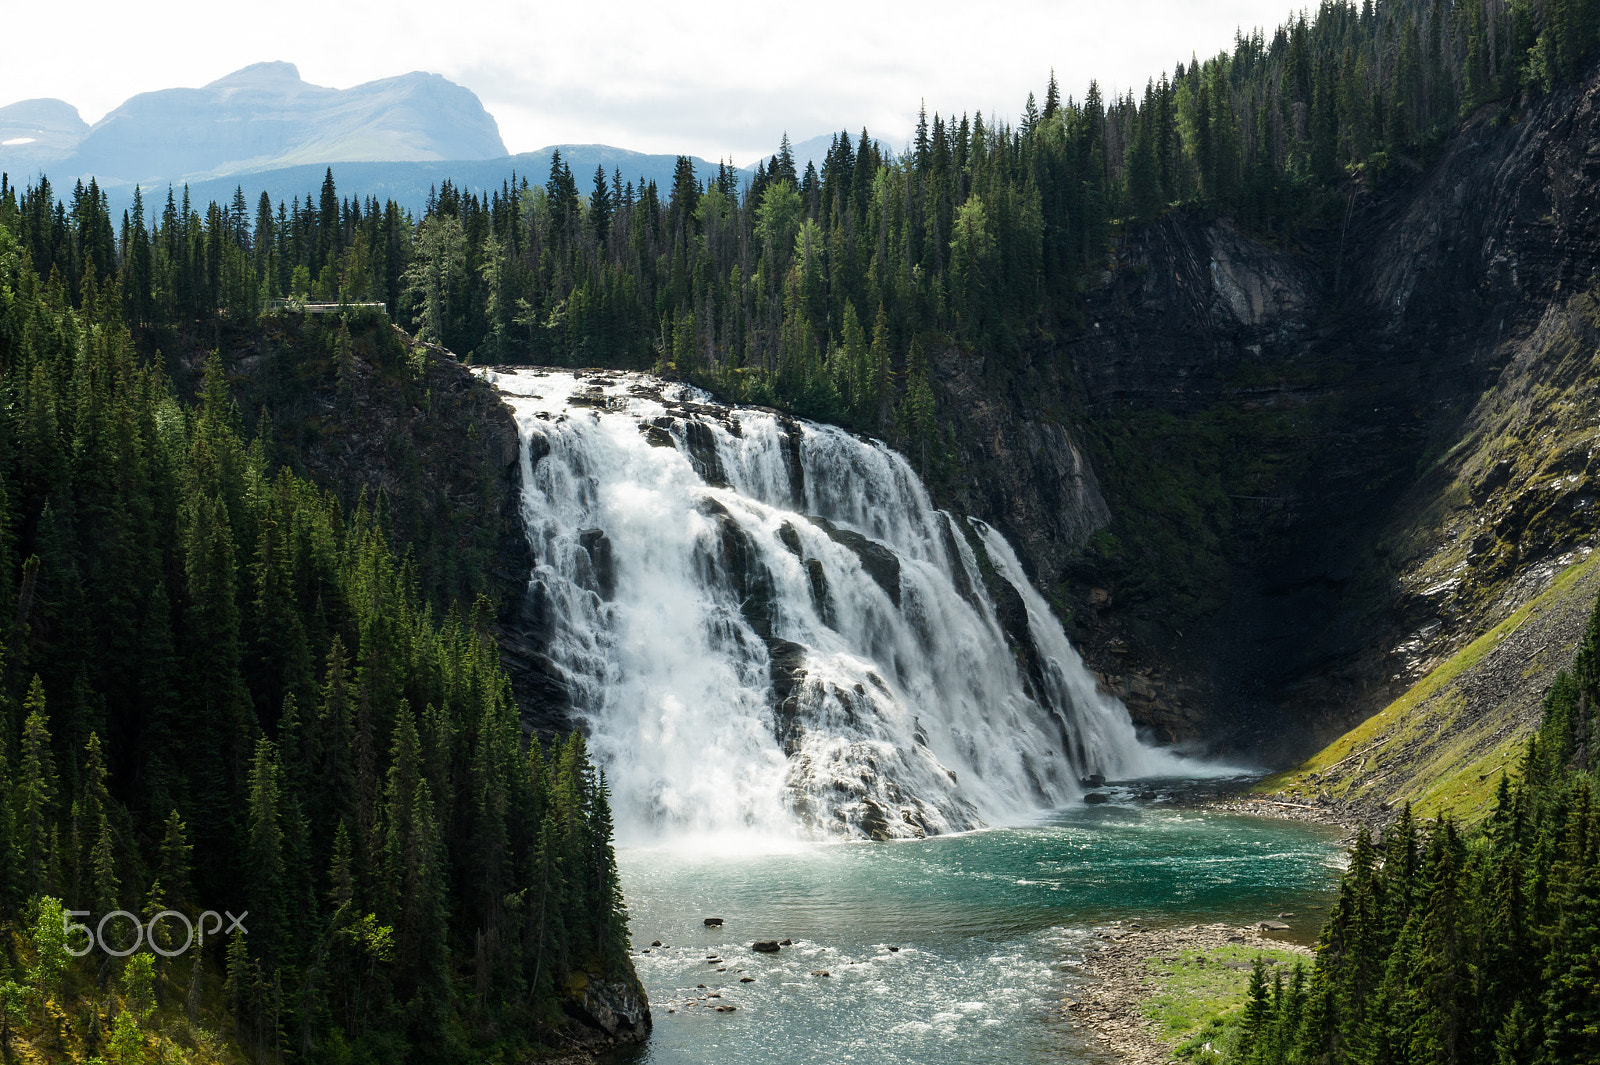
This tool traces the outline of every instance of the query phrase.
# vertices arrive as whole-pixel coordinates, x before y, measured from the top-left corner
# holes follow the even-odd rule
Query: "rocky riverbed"
[[[1170,1059],[1174,1049],[1212,1016],[1241,1002],[1256,955],[1272,966],[1286,970],[1298,961],[1310,965],[1312,950],[1282,937],[1292,932],[1309,930],[1321,921],[1321,913],[1264,918],[1271,923],[1288,925],[1287,930],[1271,931],[1219,923],[1157,928],[1122,922],[1103,928],[1081,958],[1081,971],[1093,979],[1063,1004],[1071,1024],[1088,1029],[1093,1041],[1126,1065],[1160,1065]]]

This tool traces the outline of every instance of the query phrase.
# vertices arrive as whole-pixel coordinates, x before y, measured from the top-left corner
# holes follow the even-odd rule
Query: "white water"
[[[619,834],[625,841],[718,833],[766,837],[912,837],[1029,820],[1082,794],[1080,778],[1193,773],[1196,767],[1139,744],[1123,705],[1100,692],[1002,536],[978,522],[971,524],[991,565],[1022,596],[1035,668],[1008,643],[972,545],[952,517],[935,508],[908,463],[881,443],[756,409],[717,407],[700,391],[637,374],[485,371],[514,407],[522,438],[523,510],[536,562],[529,593],[548,622],[550,657],[566,675],[576,714],[611,784]],[[791,681],[786,692],[774,687],[774,658]]]

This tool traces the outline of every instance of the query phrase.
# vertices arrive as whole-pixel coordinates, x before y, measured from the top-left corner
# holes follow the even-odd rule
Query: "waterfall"
[[[966,523],[936,508],[908,462],[880,442],[762,409],[722,406],[697,389],[625,372],[483,371],[514,410],[522,439],[523,514],[535,561],[527,595],[570,693],[574,713],[611,785],[618,828],[624,838],[716,832],[883,838],[918,837],[1025,819],[1082,795],[1079,779],[1095,773],[1116,777],[1176,771],[1176,759],[1140,746],[1123,705],[1101,693],[1003,537],[978,521]]]

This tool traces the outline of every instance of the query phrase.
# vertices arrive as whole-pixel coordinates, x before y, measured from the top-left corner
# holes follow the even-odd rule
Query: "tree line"
[[[491,604],[431,605],[417,591],[416,561],[392,545],[381,497],[344,510],[330,493],[270,462],[262,436],[246,432],[214,354],[192,399],[136,343],[128,293],[79,240],[45,248],[52,264],[85,254],[75,293],[58,265],[41,278],[35,229],[15,237],[16,212],[0,215],[0,602],[0,954],[0,1050],[20,1036],[49,1058],[100,1054],[129,1065],[150,1049],[178,1061],[193,1044],[181,1018],[159,1028],[134,1004],[148,997],[194,1022],[200,1007],[219,1009],[236,1044],[260,1061],[478,1060],[497,1045],[513,1051],[562,1024],[558,991],[573,972],[628,973],[626,916],[617,883],[607,791],[577,735],[549,750],[524,735],[493,637]],[[62,907],[100,918],[119,909],[146,920],[163,910],[248,913],[247,934],[211,936],[188,956],[117,960],[98,950],[74,962],[61,953]],[[415,372],[407,348],[380,313],[309,322],[298,357],[334,375],[353,332],[373,345],[380,372],[405,380]],[[119,972],[129,991],[119,1000],[108,992]],[[104,929],[133,938],[126,918]]]
[[[274,205],[267,196],[197,209],[170,189],[159,212],[138,196],[118,227],[93,183],[59,202],[46,182],[0,195],[41,277],[58,270],[75,299],[83,276],[117,277],[128,322],[155,332],[198,316],[253,316],[267,299],[299,296],[384,302],[402,325],[477,360],[667,369],[743,400],[772,403],[889,436],[913,448],[939,442],[926,361],[935,345],[955,344],[983,353],[996,374],[1018,361],[1024,345],[1082,326],[1082,296],[1114,233],[1182,206],[1229,214],[1250,230],[1284,239],[1338,217],[1352,193],[1417,172],[1466,113],[1496,101],[1504,108],[1578,78],[1600,43],[1600,0],[1327,0],[1273,30],[1237,34],[1233,50],[1175,65],[1143,88],[1109,100],[1092,81],[1081,100],[1063,97],[1053,74],[1040,102],[1030,95],[1019,120],[923,113],[906,151],[891,153],[866,131],[838,133],[822,164],[799,169],[787,142],[746,181],[726,164],[702,179],[682,157],[669,189],[613,171],[575,176],[557,153],[543,182],[515,175],[483,195],[443,183],[418,217],[390,202],[339,197],[330,169],[320,190]]]

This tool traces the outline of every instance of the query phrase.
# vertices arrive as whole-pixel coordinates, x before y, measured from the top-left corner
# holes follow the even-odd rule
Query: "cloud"
[[[603,7],[509,0],[467,0],[453,5],[391,0],[378,9],[313,0],[283,0],[270,8],[219,7],[209,0],[159,0],[129,21],[126,6],[85,0],[73,8],[70,63],[52,48],[12,49],[0,71],[0,103],[43,95],[66,99],[93,121],[136,92],[207,82],[249,63],[273,58],[295,62],[308,81],[341,87],[417,69],[440,73],[479,93],[513,152],[564,142],[603,142],[644,151],[683,152],[746,163],[773,150],[784,130],[797,140],[841,128],[867,127],[891,144],[903,144],[922,99],[932,111],[1017,115],[1030,91],[1041,95],[1052,66],[1066,92],[1080,96],[1092,76],[1107,90],[1139,87],[1176,61],[1229,48],[1236,28],[1276,24],[1289,13],[1282,0],[1120,0],[1012,0],[997,10],[940,0],[821,0],[802,6],[757,1],[737,8],[674,9],[632,0],[614,0]],[[61,16],[35,3],[8,13],[8,36],[15,41],[62,39]]]

